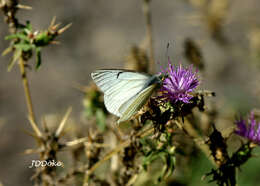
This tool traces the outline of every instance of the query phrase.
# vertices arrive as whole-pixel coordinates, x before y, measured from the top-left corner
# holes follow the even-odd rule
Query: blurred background
[[[172,0],[158,1],[152,0],[151,5],[153,40],[156,65],[156,71],[160,72],[160,66],[164,68],[167,66],[166,54],[167,43],[170,43],[168,54],[174,64],[189,64],[189,52],[194,48],[199,51],[200,61],[204,64],[200,74],[202,82],[200,88],[216,92],[216,97],[211,98],[211,103],[218,110],[219,114],[216,124],[221,130],[233,125],[232,121],[237,113],[246,113],[252,109],[259,107],[260,99],[260,23],[259,0]],[[38,121],[44,116],[46,120],[55,123],[59,122],[68,107],[72,105],[73,111],[69,121],[80,127],[82,120],[83,102],[84,94],[74,87],[75,83],[86,86],[91,82],[90,73],[94,70],[102,68],[124,68],[126,59],[134,45],[141,46],[145,39],[146,29],[145,19],[142,8],[142,0],[112,0],[108,1],[102,0],[81,0],[73,1],[69,0],[57,1],[39,0],[37,1],[22,1],[21,4],[32,6],[32,11],[20,10],[17,15],[21,23],[29,19],[35,30],[46,29],[54,16],[64,25],[72,23],[71,27],[62,35],[58,39],[62,44],[53,45],[43,49],[42,64],[40,71],[28,70],[28,74],[34,107]],[[5,185],[32,185],[30,179],[34,170],[27,168],[37,156],[21,154],[25,149],[34,147],[35,143],[32,137],[26,134],[24,130],[31,130],[27,120],[27,112],[19,70],[16,65],[11,72],[7,73],[7,66],[11,56],[0,57],[0,181]],[[253,157],[246,165],[239,177],[239,185],[257,185],[259,179],[260,161]],[[194,169],[190,174],[194,180],[192,185],[208,185],[206,181],[200,181],[203,174],[211,169],[209,164],[203,162],[198,165],[194,165]],[[8,34],[8,29],[3,19],[0,19],[0,36],[1,40],[0,51],[4,50],[10,43],[3,38]]]

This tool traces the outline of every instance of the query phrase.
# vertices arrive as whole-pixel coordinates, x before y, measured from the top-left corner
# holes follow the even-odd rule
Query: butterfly
[[[137,72],[128,70],[112,69],[106,69],[102,70],[97,70],[91,73],[92,78],[96,84],[104,93],[104,102],[105,106],[109,112],[121,118],[116,123],[120,123],[128,120],[139,111],[148,100],[154,91],[161,83],[162,79],[162,75],[151,75],[144,73]]]

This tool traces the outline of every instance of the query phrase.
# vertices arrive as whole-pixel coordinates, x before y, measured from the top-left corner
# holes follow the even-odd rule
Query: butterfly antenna
[[[165,56],[166,62],[169,63],[170,61],[169,50],[170,46],[170,42],[167,43],[167,44]]]
[[[168,42],[166,48],[166,53],[165,54],[164,61],[169,62],[169,58],[168,51],[170,46],[170,42]],[[157,63],[159,66],[161,71],[165,73],[165,69],[163,67],[160,63],[161,62],[157,62]]]

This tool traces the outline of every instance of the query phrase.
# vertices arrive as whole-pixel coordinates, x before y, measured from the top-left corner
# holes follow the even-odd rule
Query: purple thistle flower
[[[248,120],[248,126],[246,125],[246,121],[241,118],[235,122],[237,126],[237,130],[235,130],[235,132],[236,134],[246,138],[255,143],[260,145],[260,122],[257,123],[255,119],[254,114],[252,111]]]
[[[189,103],[190,100],[193,96],[189,94],[191,92],[199,85],[199,81],[197,75],[197,70],[194,74],[192,70],[192,65],[187,68],[183,68],[182,65],[177,66],[179,67],[175,67],[169,62],[169,66],[166,70],[162,70],[162,73],[167,74],[166,78],[164,80],[162,85],[161,90],[163,93],[162,97],[175,103],[178,101],[181,101],[185,103]]]

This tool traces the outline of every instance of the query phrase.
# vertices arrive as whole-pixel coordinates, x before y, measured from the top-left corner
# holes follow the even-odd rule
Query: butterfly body
[[[110,69],[106,70],[97,70],[90,74],[92,78],[96,84],[104,93],[104,103],[108,111],[113,114],[119,117],[118,123],[128,120],[141,109],[141,108],[148,100],[154,91],[161,81],[161,77],[157,75],[150,75],[145,73],[141,73],[127,70],[121,70]]]

